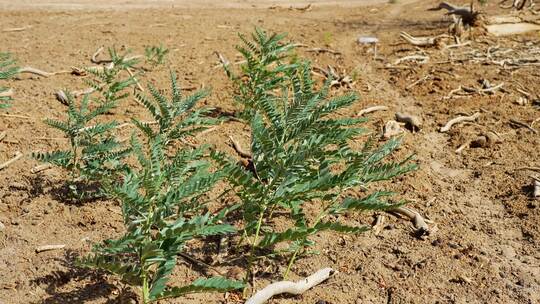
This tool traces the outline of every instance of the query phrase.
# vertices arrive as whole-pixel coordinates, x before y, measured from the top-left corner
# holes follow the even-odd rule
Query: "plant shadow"
[[[38,174],[28,179],[29,188],[29,192],[32,198],[35,198],[42,195],[50,194],[52,198],[56,201],[69,206],[82,206],[86,204],[93,203],[104,199],[103,195],[100,195],[99,190],[100,188],[98,183],[83,183],[85,182],[68,183],[64,181],[58,182],[45,178],[42,175]]]
[[[93,300],[102,299],[107,299],[105,303],[134,303],[137,298],[131,289],[121,288],[108,282],[105,273],[84,268],[75,265],[76,254],[72,251],[68,251],[60,261],[62,265],[68,270],[54,270],[49,274],[31,281],[31,284],[40,285],[46,285],[45,290],[49,297],[43,299],[41,303],[49,304],[58,303],[85,303]],[[74,283],[80,287],[71,287]]]

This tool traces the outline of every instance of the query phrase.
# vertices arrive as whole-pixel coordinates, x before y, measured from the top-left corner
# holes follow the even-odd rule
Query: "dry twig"
[[[53,73],[47,72],[42,70],[27,66],[28,67],[25,67],[18,69],[18,73],[27,73],[36,75],[44,77],[48,77],[53,76],[59,74],[67,73],[71,73],[71,71],[67,71],[51,72]]]
[[[242,157],[251,159],[252,157],[251,153],[245,151],[237,141],[231,136],[229,136],[229,138],[232,144],[234,149],[238,154],[238,155]]]
[[[2,170],[6,168],[13,163],[22,157],[23,155],[24,154],[19,151],[16,151],[15,154],[15,156],[11,159],[1,164],[0,165],[0,170]]]
[[[53,168],[53,165],[51,164],[44,164],[36,166],[31,169],[31,173],[35,174],[36,173],[47,170],[48,169]]]
[[[0,131],[0,142],[7,136],[7,132],[6,131],[2,131],[1,133]]]
[[[245,304],[260,304],[264,303],[271,298],[276,295],[287,293],[291,294],[298,295],[303,293],[309,289],[323,282],[329,278],[337,272],[330,268],[325,268],[318,271],[312,275],[296,282],[284,281],[273,283],[258,292],[247,300]]]
[[[377,111],[387,111],[388,109],[388,107],[387,106],[377,105],[379,106],[375,106],[369,107],[358,112],[357,116],[363,116],[363,115],[371,113]]]
[[[417,212],[411,209],[404,207],[399,207],[388,210],[388,211],[392,213],[396,213],[404,216],[413,221],[414,226],[418,235],[421,236],[428,234],[431,232],[429,227],[426,223],[431,222],[425,219]]]
[[[533,133],[538,134],[538,131],[532,127],[523,122],[519,121],[515,119],[510,119],[510,123],[516,126],[521,127],[528,129],[533,132]]]
[[[481,114],[478,112],[470,116],[460,116],[453,119],[447,122],[447,124],[442,127],[441,126],[440,132],[447,132],[451,129],[453,125],[464,122],[471,122],[476,120]]]
[[[328,53],[336,55],[341,55],[342,53],[338,51],[333,50],[325,48],[312,48],[305,51],[309,52],[324,53]]]
[[[37,247],[35,251],[37,252],[35,253],[45,252],[43,251],[57,250],[65,248],[66,245],[64,244],[60,244],[62,245],[45,245]]]

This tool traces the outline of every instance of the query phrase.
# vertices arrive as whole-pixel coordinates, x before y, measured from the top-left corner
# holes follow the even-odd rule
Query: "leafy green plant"
[[[132,76],[122,78],[120,74],[123,71],[129,71],[140,61],[135,57],[128,57],[128,54],[121,55],[113,48],[109,48],[108,50],[111,61],[107,66],[97,68],[93,67],[84,69],[89,73],[94,76],[94,79],[84,81],[100,95],[96,100],[102,103],[114,103],[116,104],[123,99],[127,98],[130,94],[124,89],[131,87],[135,84],[135,78]]]
[[[215,214],[201,212],[204,206],[201,198],[221,177],[221,173],[209,171],[209,163],[202,159],[205,148],[199,148],[191,151],[181,150],[170,158],[165,155],[166,146],[160,135],[148,138],[147,150],[133,137],[132,144],[142,169],[129,168],[121,185],[107,187],[107,193],[121,202],[124,221],[127,231],[123,236],[116,240],[107,240],[103,245],[95,246],[93,254],[79,261],[84,266],[106,270],[120,276],[125,282],[141,288],[143,303],[149,303],[163,298],[176,297],[195,292],[222,291],[243,288],[243,283],[220,277],[206,279],[200,278],[189,285],[181,287],[171,287],[166,285],[176,265],[177,255],[183,250],[186,243],[195,238],[236,232],[233,226],[218,223],[226,214],[226,210]]]
[[[177,257],[184,249],[186,242],[196,238],[227,234],[237,232],[233,226],[219,223],[226,215],[229,209],[224,209],[220,212],[212,213],[206,211],[204,196],[222,176],[222,172],[212,170],[211,164],[203,158],[208,150],[204,146],[191,150],[185,149],[176,151],[172,156],[167,155],[172,141],[194,135],[213,121],[203,117],[206,109],[195,110],[194,105],[207,94],[203,91],[184,98],[177,84],[175,75],[171,71],[171,99],[166,97],[152,85],[148,86],[153,100],[139,93],[136,98],[141,102],[156,121],[157,128],[133,119],[134,124],[138,127],[145,139],[143,144],[133,135],[130,145],[140,165],[128,167],[121,184],[108,184],[105,188],[110,197],[117,199],[121,203],[126,233],[117,240],[108,240],[102,245],[95,246],[93,254],[81,260],[81,265],[105,270],[120,276],[127,283],[140,287],[143,302],[147,303],[165,298],[182,296],[191,292],[222,291],[243,288],[243,283],[220,277],[200,278],[187,286],[179,287],[166,286],[176,265]]]
[[[145,49],[145,55],[146,61],[152,65],[154,67],[164,63],[166,57],[170,51],[170,50],[166,48],[162,45],[158,46],[147,46]]]
[[[244,81],[242,76],[236,75],[227,65],[225,68],[227,74],[236,86],[237,94],[234,100],[243,106],[241,117],[248,119],[252,115],[258,101],[270,98],[274,90],[281,88],[286,81],[291,71],[295,69],[296,64],[284,64],[283,60],[287,58],[287,53],[293,49],[292,45],[278,43],[286,36],[282,34],[276,34],[268,36],[261,29],[257,28],[252,35],[253,42],[243,35],[239,33],[239,37],[243,42],[244,46],[237,46],[237,50],[243,55],[246,60],[246,64],[241,66],[242,73],[249,81]]]
[[[117,127],[118,123],[114,121],[110,122],[89,124],[98,117],[106,113],[117,105],[115,101],[101,103],[95,107],[91,107],[92,101],[89,95],[85,95],[78,106],[75,99],[68,92],[68,118],[64,121],[48,119],[44,122],[54,128],[63,132],[65,136],[69,138],[70,146],[68,150],[59,150],[51,152],[33,152],[33,157],[42,162],[50,163],[67,169],[71,175],[70,187],[76,192],[76,182],[87,180],[96,182],[115,178],[119,171],[125,169],[122,159],[130,153],[130,149],[122,146],[115,137],[113,130]]]
[[[95,91],[94,95],[85,93],[80,103],[68,92],[66,95],[67,99],[67,120],[46,119],[45,123],[54,128],[61,131],[69,139],[70,145],[69,149],[50,152],[39,152],[33,153],[33,157],[40,161],[56,165],[68,170],[71,176],[68,184],[73,194],[80,198],[85,195],[91,191],[81,192],[78,186],[81,182],[100,183],[106,180],[115,180],[120,172],[127,167],[122,160],[130,154],[130,149],[123,146],[116,138],[114,132],[119,123],[115,121],[102,122],[102,117],[118,106],[119,102],[129,96],[127,89],[135,84],[133,77],[121,78],[120,72],[132,67],[138,60],[129,58],[124,55],[120,55],[113,49],[108,49],[112,61],[102,69],[90,68],[86,70],[96,78],[86,81]]]
[[[15,59],[14,61],[9,53],[0,53],[0,80],[8,79],[12,77],[17,74],[18,68],[15,64]],[[9,88],[4,87],[0,87],[0,109],[5,108],[9,106],[6,102],[11,101],[11,97],[7,94],[9,90]]]
[[[166,146],[173,141],[184,137],[193,135],[211,125],[215,123],[215,119],[204,116],[210,112],[209,108],[194,109],[195,105],[202,99],[208,95],[208,90],[200,90],[189,96],[183,96],[180,88],[177,83],[175,74],[171,70],[170,74],[171,82],[171,97],[168,98],[151,84],[147,85],[153,99],[140,92],[135,95],[136,99],[142,104],[151,115],[157,125],[157,130],[154,130],[150,124],[142,122],[136,119],[131,120],[149,139],[160,135]]]
[[[239,88],[239,101],[251,105],[251,166],[243,167],[220,153],[213,153],[212,157],[223,166],[228,179],[236,189],[241,201],[241,210],[244,223],[241,233],[251,249],[248,258],[248,277],[251,272],[252,265],[258,255],[274,248],[276,244],[285,242],[290,245],[283,253],[289,253],[289,263],[284,276],[286,277],[297,256],[314,243],[310,237],[321,231],[328,230],[344,233],[358,233],[369,229],[364,226],[348,226],[341,221],[342,215],[355,211],[395,208],[401,204],[390,201],[391,192],[379,190],[367,194],[368,187],[371,183],[388,180],[414,169],[414,165],[408,163],[409,158],[397,162],[385,160],[399,145],[399,140],[393,139],[380,146],[375,146],[373,140],[367,140],[360,149],[353,149],[353,143],[357,144],[366,130],[360,127],[363,118],[340,118],[335,114],[339,110],[351,105],[358,97],[354,94],[329,98],[329,79],[320,90],[316,90],[309,63],[304,61],[292,65],[273,60],[273,69],[269,73],[267,63],[271,59],[285,59],[285,52],[293,47],[281,43],[282,35],[267,36],[262,30],[257,29],[253,41],[244,41],[246,48],[240,48],[247,62],[243,69],[249,77],[243,87],[255,90],[257,94],[243,94],[243,88]],[[279,231],[272,224],[274,218],[286,212],[288,216],[289,228]],[[305,211],[307,206],[314,206],[318,213],[313,216]],[[363,195],[354,195],[351,189],[358,189]],[[264,83],[260,83],[262,77],[266,77]]]

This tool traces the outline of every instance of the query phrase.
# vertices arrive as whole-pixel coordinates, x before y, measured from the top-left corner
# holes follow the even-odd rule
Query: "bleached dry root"
[[[312,48],[305,51],[307,52],[324,53],[329,53],[335,55],[341,55],[342,53],[338,51],[333,50],[325,48]]]
[[[9,88],[11,89],[5,90],[7,91],[0,92],[0,97],[12,97],[14,93],[13,89]]]
[[[398,59],[392,64],[397,65],[407,61],[412,61],[423,64],[423,63],[427,63],[429,60],[429,56],[417,55],[410,55]]]
[[[450,36],[446,35],[440,35],[433,37],[415,37],[411,35],[406,32],[400,32],[400,37],[407,41],[409,43],[415,46],[432,46],[436,45],[439,39],[444,38],[450,38]]]
[[[516,126],[525,128],[531,131],[536,134],[538,134],[538,131],[532,127],[523,122],[520,121],[515,119],[510,119],[510,123]]]
[[[27,66],[27,67],[20,68],[18,71],[18,73],[25,73],[32,74],[44,77],[48,77],[53,76],[58,74],[69,73],[70,73],[70,71],[66,71],[52,72],[53,73],[47,72],[42,70]]]
[[[74,98],[78,97],[82,95],[85,95],[93,93],[96,90],[93,88],[87,88],[87,89],[69,92]],[[67,94],[64,90],[60,90],[55,93],[57,100],[64,104],[68,104],[68,99]]]
[[[6,168],[13,163],[22,157],[23,155],[24,154],[19,151],[18,150],[15,154],[15,156],[9,160],[1,164],[0,165],[0,170],[2,170]]]
[[[51,168],[54,166],[51,164],[44,164],[36,166],[31,169],[31,173],[35,174],[46,170]]]
[[[65,248],[66,245],[62,244],[60,245],[45,245],[37,247],[35,251],[38,253],[46,251],[57,250]]]
[[[421,129],[422,124],[422,120],[418,117],[417,116],[406,113],[397,112],[395,115],[396,121],[403,123],[405,123],[406,127],[413,131],[417,131]]]
[[[373,106],[362,110],[356,115],[359,116],[363,116],[363,115],[371,113],[377,111],[384,111],[388,110],[388,107],[386,106],[379,105],[377,106]]]
[[[26,26],[22,27],[8,28],[3,29],[2,32],[18,32],[23,31],[32,27],[33,26]]]
[[[536,198],[540,198],[540,180],[536,179],[534,179],[533,184],[533,197]]]
[[[412,221],[418,235],[422,236],[423,235],[430,234],[431,230],[427,224],[429,221],[425,219],[417,212],[411,209],[404,207],[399,207],[392,209],[388,210],[389,212],[396,213],[402,215],[406,217]]]
[[[273,283],[269,285],[263,289],[259,291],[245,302],[245,304],[260,304],[264,303],[274,296],[285,293],[297,295],[301,294],[315,286],[323,282],[329,278],[337,272],[330,268],[325,268],[318,271],[312,275],[302,280],[295,282],[288,281],[284,281]]]
[[[374,224],[372,227],[373,234],[377,236],[377,234],[378,236],[384,227],[385,217],[382,215],[378,215]]]
[[[230,139],[234,149],[238,154],[238,155],[242,157],[251,159],[252,157],[251,153],[245,151],[237,141],[231,136],[229,136],[229,140]]]
[[[447,132],[451,129],[453,125],[464,122],[471,122],[476,120],[481,114],[478,112],[470,116],[460,116],[453,119],[447,122],[447,123],[445,126],[441,127],[440,132]]]

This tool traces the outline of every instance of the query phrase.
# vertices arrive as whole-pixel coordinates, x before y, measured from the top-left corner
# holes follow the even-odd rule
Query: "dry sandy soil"
[[[371,114],[367,125],[376,133],[398,111],[411,113],[424,119],[422,129],[415,133],[406,130],[400,155],[414,153],[421,169],[397,180],[390,186],[415,209],[433,221],[437,230],[425,239],[415,238],[411,222],[386,214],[386,225],[380,234],[332,237],[324,234],[317,236],[319,254],[300,260],[293,270],[295,279],[327,266],[340,270],[335,277],[301,296],[275,298],[272,303],[540,303],[540,202],[532,198],[532,176],[540,172],[521,167],[540,167],[540,135],[511,123],[512,118],[530,125],[539,117],[540,72],[538,66],[503,67],[488,60],[476,62],[459,58],[510,56],[540,58],[538,33],[498,38],[477,32],[471,45],[451,49],[439,48],[417,49],[399,39],[399,31],[406,31],[414,35],[437,35],[447,33],[448,21],[440,12],[425,12],[435,1],[403,2],[346,8],[315,3],[311,11],[292,10],[282,1],[231,1],[231,6],[247,7],[256,2],[258,9],[223,8],[210,9],[195,7],[176,5],[187,1],[152,1],[152,9],[137,9],[144,1],[72,1],[65,7],[56,5],[61,1],[22,1],[0,0],[0,7],[10,9],[0,12],[0,29],[30,26],[23,31],[0,32],[2,51],[11,51],[20,63],[50,71],[69,70],[71,66],[90,66],[89,58],[99,46],[114,46],[141,54],[145,46],[163,44],[171,49],[169,64],[180,76],[184,87],[212,87],[213,94],[204,103],[228,111],[234,110],[230,83],[217,65],[216,50],[232,61],[240,60],[233,46],[239,43],[237,32],[249,33],[255,25],[277,32],[288,32],[290,40],[309,46],[298,50],[298,54],[310,58],[315,66],[332,66],[355,79],[352,89],[361,94],[361,100],[343,115],[354,116],[361,109],[374,105],[387,105],[389,110]],[[123,231],[119,205],[110,201],[75,203],[66,201],[59,191],[67,173],[55,168],[34,175],[29,170],[38,163],[29,156],[32,151],[46,151],[67,146],[67,141],[43,123],[44,118],[63,118],[66,109],[52,94],[60,88],[81,89],[85,87],[82,78],[66,73],[47,78],[25,75],[1,84],[14,88],[16,95],[12,108],[0,113],[0,131],[7,131],[7,136],[0,144],[0,162],[7,160],[18,150],[26,156],[0,172],[0,221],[5,227],[0,234],[0,303],[120,303],[130,298],[130,294],[116,278],[76,268],[72,264],[75,257],[88,253],[92,244],[119,234]],[[198,142],[208,142],[234,155],[225,138],[233,135],[246,145],[249,131],[239,122],[228,122]],[[461,85],[479,88],[482,78],[495,85],[504,82],[503,89],[490,94],[473,94],[446,99],[449,93]],[[206,294],[171,300],[170,303],[234,303],[237,297],[220,294]],[[486,147],[466,148],[460,153],[454,152],[460,145],[488,131],[496,132],[501,141]],[[179,284],[205,274],[204,270],[182,261],[172,283]],[[448,133],[439,132],[440,127],[457,115],[481,112],[477,122],[456,126]],[[130,101],[113,116],[121,122],[143,111],[135,102]],[[162,87],[167,87],[167,68],[161,68],[144,76],[142,82],[150,81]],[[355,40],[360,35],[374,35],[380,39],[376,59],[370,47],[359,46]],[[431,57],[427,63],[403,62],[396,68],[387,68],[398,59],[410,54],[423,54]],[[66,244],[66,249],[35,254],[35,247],[47,244]],[[351,222],[371,224],[376,215],[364,214],[349,218]],[[306,52],[312,46],[338,50],[340,54]],[[482,8],[487,14],[503,13],[493,1],[490,5]],[[518,97],[526,97],[517,89],[529,92],[528,103],[517,104]],[[259,279],[256,287],[267,285],[269,279]],[[335,94],[346,92],[347,88],[337,88]],[[414,83],[427,75],[426,81]],[[109,10],[120,5],[125,9]],[[267,9],[277,2],[279,7]]]

